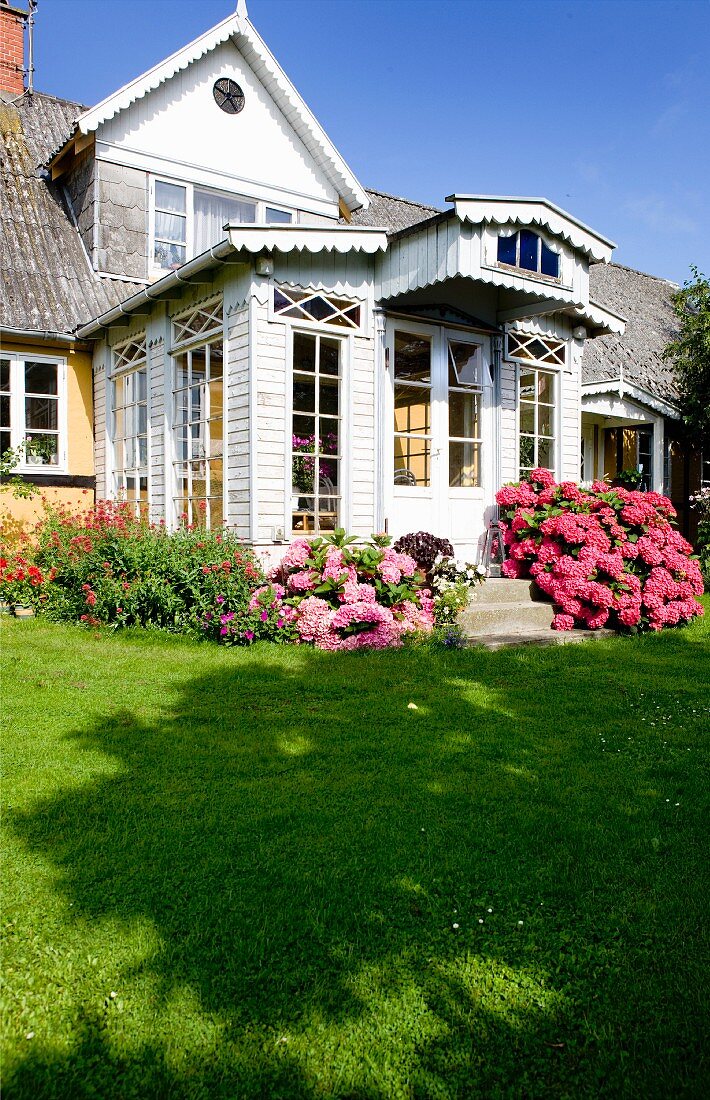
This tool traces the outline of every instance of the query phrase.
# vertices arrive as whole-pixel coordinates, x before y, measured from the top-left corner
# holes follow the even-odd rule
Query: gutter
[[[182,285],[189,285],[191,276],[201,272],[215,263],[225,263],[228,256],[236,251],[229,241],[224,241],[191,260],[175,271],[128,298],[123,302],[102,314],[77,330],[77,336],[82,339],[96,338],[99,332],[121,318],[129,316],[141,306],[158,301],[166,291]]]
[[[62,332],[51,330],[34,330],[14,328],[0,325],[0,334],[13,338],[39,340],[44,340],[48,342],[73,344],[78,342],[79,337],[70,333]]]

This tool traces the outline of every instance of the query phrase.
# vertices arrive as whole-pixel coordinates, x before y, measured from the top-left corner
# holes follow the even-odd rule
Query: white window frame
[[[551,243],[549,239],[535,227],[522,225],[515,228],[513,232],[498,231],[495,240],[495,267],[527,277],[538,279],[557,285],[562,283],[562,271],[563,251],[556,242]],[[522,231],[527,231],[536,237],[540,243],[538,250],[538,262],[540,266],[536,269],[524,268],[519,264],[521,243],[520,236]],[[516,264],[510,264],[498,259],[498,240],[502,238],[508,239],[512,237],[517,237],[516,248]],[[558,275],[554,276],[542,272],[542,244],[558,258]]]
[[[149,245],[148,268],[151,276],[164,276],[172,269],[159,267],[155,262],[155,225],[156,221],[155,192],[156,182],[184,188],[186,197],[185,206],[186,230],[186,263],[195,257],[194,213],[194,196],[196,191],[213,195],[222,196],[227,199],[253,204],[256,211],[255,222],[245,224],[273,225],[285,224],[266,221],[266,208],[280,211],[291,215],[291,225],[297,221],[297,211],[277,201],[273,202],[255,198],[245,194],[226,191],[222,189],[197,185],[187,180],[156,174],[149,177]]]
[[[110,483],[117,498],[125,500],[125,484],[120,484],[121,479],[125,481],[126,471],[119,472],[117,468],[116,435],[116,399],[117,387],[129,376],[144,369],[146,376],[146,462],[147,498],[146,502],[147,514],[151,513],[152,503],[151,451],[151,398],[150,375],[147,344],[145,355],[139,357],[117,369],[115,365],[116,357],[127,344],[112,347],[112,357],[114,365],[109,380],[111,384],[109,389],[110,401],[110,457],[111,461],[110,474]],[[145,333],[132,337],[128,343],[134,343],[146,339]],[[136,514],[140,512],[140,501],[129,501],[137,505]],[[124,441],[129,437],[123,435]]]
[[[487,397],[484,376],[484,349],[482,339],[472,334],[448,329],[443,332],[446,357],[445,396],[447,414],[446,437],[447,461],[445,475],[449,495],[453,497],[468,497],[482,494],[485,484],[486,450],[492,443],[490,435],[486,438],[486,429],[487,425],[486,410]],[[475,394],[478,398],[478,415],[479,437],[452,437],[449,433],[450,427],[449,396],[452,389],[454,392]],[[450,445],[457,442],[474,443],[479,445],[479,472],[480,484],[472,486],[450,486]],[[448,375],[450,348],[451,343],[472,345],[477,348],[477,382],[469,385],[450,386]]]
[[[320,331],[343,337],[354,335],[367,336],[366,321],[367,312],[364,300],[320,287],[277,283],[271,280],[269,292],[269,322],[294,326],[304,330],[308,329],[312,332]],[[320,296],[326,299],[331,298],[349,302],[349,307],[359,306],[359,325],[350,327],[335,324],[327,320],[310,319],[306,316],[295,318],[275,310],[274,296],[276,291],[287,297],[289,291],[298,291],[313,297]],[[294,308],[298,308],[299,303],[294,303]]]
[[[16,473],[40,476],[69,473],[68,465],[67,388],[67,357],[50,355],[0,350],[0,358],[10,361],[10,446],[14,449],[18,448],[26,438],[24,369],[26,363],[42,362],[57,365],[57,463],[29,463],[23,458],[14,469]]]
[[[540,371],[550,376],[553,381],[552,421],[553,429],[552,441],[553,445],[553,458],[550,470],[557,481],[559,477],[561,450],[560,430],[561,426],[561,381],[562,377],[560,369],[553,367],[549,364],[531,360],[514,360],[516,367],[516,457],[515,461],[516,475],[516,480],[521,479],[520,450],[520,440],[522,434],[537,441],[540,435],[536,430],[531,437],[529,433],[521,433],[520,426],[521,397],[520,392],[520,375],[526,370]],[[535,425],[537,429],[539,401],[535,401]],[[535,461],[530,469],[537,468],[539,464]],[[524,477],[530,472],[526,469]]]

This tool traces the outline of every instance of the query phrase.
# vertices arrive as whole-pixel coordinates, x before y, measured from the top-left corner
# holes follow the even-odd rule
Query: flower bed
[[[623,630],[656,629],[685,622],[704,611],[695,597],[703,593],[703,582],[697,562],[691,557],[692,547],[673,526],[674,509],[668,498],[654,492],[638,492],[596,481],[587,491],[570,481],[557,484],[549,470],[537,469],[524,482],[503,487],[495,496],[507,520],[504,537],[509,557],[502,568],[507,577],[533,577],[539,588],[551,597],[558,609],[552,627],[565,631],[581,625],[593,630],[605,626]]]
[[[390,548],[388,536],[377,536],[360,546],[341,529],[332,535],[311,540],[297,539],[289,548],[280,565],[269,574],[269,583],[257,589],[249,606],[261,616],[276,616],[289,636],[299,643],[310,643],[324,650],[351,650],[365,647],[377,649],[400,646],[407,635],[420,630],[430,632],[433,626],[433,603],[423,575],[413,557]],[[241,629],[236,623],[233,628],[235,636]]]

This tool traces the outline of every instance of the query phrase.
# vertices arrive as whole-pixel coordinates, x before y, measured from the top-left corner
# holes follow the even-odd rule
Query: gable
[[[227,40],[97,127],[97,156],[160,174],[272,200],[338,217],[338,192],[231,39]],[[237,82],[244,93],[245,103],[239,114],[227,114],[218,107],[213,95],[214,82],[226,76]]]

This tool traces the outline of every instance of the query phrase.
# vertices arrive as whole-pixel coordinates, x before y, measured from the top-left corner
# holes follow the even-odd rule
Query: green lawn
[[[710,631],[705,623],[659,635],[540,650],[401,652],[343,655],[267,647],[229,651],[155,635],[95,636],[79,629],[5,620],[1,626],[4,675],[4,1100],[18,1098],[338,1098],[667,1097],[707,1095],[708,730],[710,726]]]

